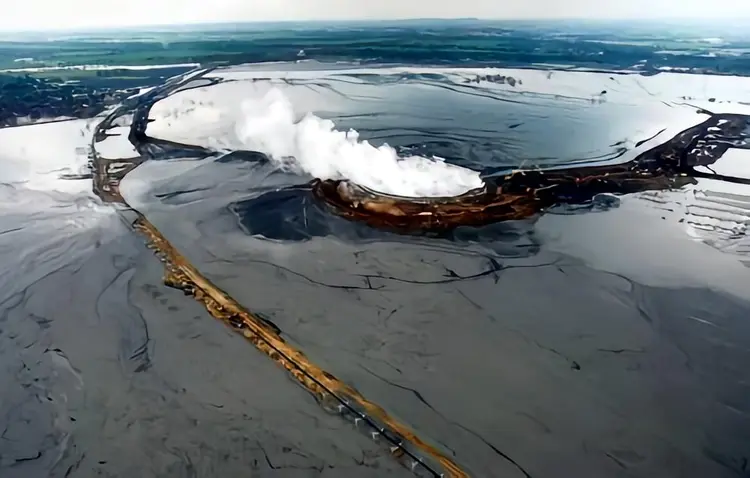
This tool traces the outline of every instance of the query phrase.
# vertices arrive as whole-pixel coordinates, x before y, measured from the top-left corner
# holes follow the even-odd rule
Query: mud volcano
[[[713,165],[730,147],[748,148],[750,117],[736,114],[713,114],[704,122],[680,133],[670,140],[643,153],[629,162],[613,165],[541,170],[520,170],[501,177],[485,178],[485,186],[455,197],[423,198],[402,197],[384,194],[346,180],[317,180],[312,183],[313,194],[334,213],[349,219],[364,222],[374,227],[406,232],[445,232],[460,226],[480,226],[502,221],[527,218],[557,204],[585,204],[601,193],[625,194],[651,190],[664,190],[696,183],[697,177],[708,177],[733,182],[748,183],[747,179],[730,177],[699,171],[696,167]]]
[[[363,395],[354,387],[318,365],[298,347],[285,339],[282,329],[263,316],[245,307],[214,283],[195,266],[142,213],[130,206],[120,192],[120,180],[145,161],[174,158],[208,158],[213,153],[202,148],[149,137],[146,132],[150,109],[156,101],[178,90],[204,84],[202,76],[211,70],[201,70],[169,82],[125,103],[105,117],[97,127],[92,143],[92,175],[94,191],[104,202],[117,204],[121,217],[146,238],[148,246],[155,251],[165,268],[164,283],[183,292],[203,304],[209,314],[227,325],[275,363],[314,398],[324,411],[339,416],[382,446],[383,450],[417,476],[448,477],[479,476],[457,460],[449,449],[420,436],[420,430],[400,421],[385,408]],[[750,149],[750,117],[742,115],[716,115],[700,110],[708,119],[624,164],[520,171],[503,176],[485,178],[485,186],[459,196],[444,198],[417,198],[389,196],[346,181],[313,180],[310,188],[294,188],[313,195],[333,213],[377,227],[407,232],[446,232],[458,226],[478,226],[494,222],[530,217],[556,204],[582,204],[603,193],[621,194],[677,187],[697,182],[697,178],[706,177],[733,182],[750,183],[747,179],[717,175],[710,167],[730,148]],[[104,158],[96,148],[107,136],[114,136],[115,119],[125,116],[133,117],[127,139],[135,151],[132,157]],[[478,436],[522,476],[532,476],[521,465]],[[267,159],[260,152],[237,151],[249,160],[261,162]]]

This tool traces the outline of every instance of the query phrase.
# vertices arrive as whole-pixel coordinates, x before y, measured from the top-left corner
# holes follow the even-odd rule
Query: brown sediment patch
[[[461,226],[477,226],[493,222],[531,215],[542,207],[533,195],[507,194],[496,194],[486,188],[474,190],[460,196],[445,198],[409,198],[385,195],[365,188],[345,180],[315,180],[312,185],[313,195],[330,207],[333,213],[354,220],[364,222],[374,227],[407,231],[435,231],[448,230]]]
[[[667,189],[693,182],[692,178],[677,175],[672,177],[665,174],[615,167],[599,170],[566,170],[558,172],[526,171],[516,172],[482,188],[470,191],[462,195],[448,198],[413,198],[392,196],[373,191],[345,180],[317,180],[312,183],[313,194],[335,214],[353,220],[363,222],[373,227],[404,232],[446,232],[461,226],[481,226],[498,222],[528,218],[558,203],[579,203],[592,199],[596,194],[612,192],[625,193],[654,189]]]
[[[92,163],[93,192],[105,202],[127,205],[119,190],[119,184],[122,178],[142,163],[142,158],[132,158],[124,160],[112,160],[96,157]]]

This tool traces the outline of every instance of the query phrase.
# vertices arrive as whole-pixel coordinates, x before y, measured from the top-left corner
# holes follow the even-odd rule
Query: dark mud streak
[[[480,311],[484,312],[484,308],[478,304],[478,303],[467,296],[464,292],[457,288],[456,287],[456,292],[460,295],[470,304],[475,308]],[[496,318],[490,314],[486,314],[492,322],[496,322]]]
[[[69,477],[73,472],[78,470],[81,464],[84,460],[86,456],[86,452],[83,452],[77,461],[69,466],[64,475],[65,478]]]
[[[552,433],[551,428],[546,424],[536,417],[528,413],[524,412],[515,412],[520,416],[522,416],[528,419],[534,423],[539,426],[542,431],[547,434]]]
[[[538,341],[534,339],[527,339],[528,340],[539,348],[543,350],[547,351],[561,358],[565,361],[570,364],[570,368],[573,370],[581,370],[580,364],[576,361],[572,359],[565,354],[559,351],[554,348],[545,346]]]
[[[608,452],[604,454],[609,458],[621,468],[623,469],[627,469],[628,467],[620,460],[616,457],[610,453],[609,454]]]
[[[597,351],[602,352],[612,353],[613,354],[618,355],[626,353],[635,354],[640,354],[648,352],[643,349],[628,349],[624,348],[620,349],[612,349],[598,348]]]
[[[695,171],[694,175],[699,178],[712,179],[725,182],[733,183],[737,184],[750,185],[750,178],[740,178],[717,174],[709,174],[699,171]]]
[[[41,451],[38,451],[36,455],[30,457],[26,457],[20,458],[15,459],[15,463],[17,464],[25,462],[32,461],[39,459],[44,455]]]
[[[650,325],[654,325],[655,321],[651,313],[649,313],[646,309],[642,299],[643,291],[643,286],[631,279],[621,274],[607,271],[599,271],[603,274],[612,276],[623,280],[629,285],[630,289],[628,294],[629,298],[633,303],[642,319]]]
[[[126,267],[121,269],[115,264],[116,256],[113,256],[112,265],[114,269],[118,271],[116,275],[99,291],[94,302],[95,304],[95,310],[99,321],[102,321],[105,315],[101,309],[100,304],[105,293],[118,281],[121,276],[131,270],[131,267]]]
[[[286,267],[268,261],[260,260],[247,259],[242,261],[243,263],[250,264],[258,264],[265,265],[300,278],[309,283],[323,287],[334,289],[349,290],[377,291],[384,287],[375,287],[367,280],[378,276],[367,277],[366,275],[360,276],[366,284],[361,286],[351,285],[333,284],[315,280],[301,273]],[[220,258],[216,258],[211,262],[231,263],[232,261]]]
[[[70,267],[72,264],[65,264],[57,268],[45,273],[40,277],[36,278],[30,283],[25,285],[24,290],[23,290],[13,295],[21,295],[20,301],[25,303],[26,299],[27,290],[33,287],[42,282],[46,279],[55,274]],[[17,308],[17,305],[13,306]]]
[[[666,128],[664,128],[659,131],[650,137],[647,138],[639,141],[635,144],[636,149],[649,141],[650,141],[654,139],[661,134],[666,131]]]
[[[536,268],[540,268],[554,266],[557,262],[527,265],[517,265],[509,266],[501,265],[495,258],[487,257],[490,267],[483,271],[463,277],[450,269],[446,268],[446,278],[436,280],[422,281],[410,279],[406,279],[390,276],[386,276],[370,274],[358,274],[358,276],[370,279],[375,279],[405,283],[419,285],[437,285],[476,280],[489,276],[493,277],[496,284],[499,280],[499,274],[504,271],[513,269]]]
[[[424,397],[421,393],[416,390],[406,386],[400,385],[385,378],[377,374],[361,364],[358,364],[360,368],[361,368],[368,373],[391,386],[411,393],[421,402],[434,412],[440,415],[437,411]]]
[[[518,463],[505,453],[489,442],[476,432],[458,423],[453,422],[453,424],[464,430],[477,438],[494,451],[498,455],[513,465],[522,473],[524,477],[529,478],[533,477]]]
[[[197,192],[201,192],[206,191],[211,189],[207,187],[201,188],[195,188],[170,192],[171,193],[156,194],[153,196],[159,199],[171,199],[179,196],[184,194],[188,194]]]
[[[409,392],[417,398],[417,399],[445,421],[451,423],[448,419],[431,405],[420,392],[415,389],[398,384],[372,371],[363,365],[358,363],[359,367],[369,374],[387,384],[395,388]],[[440,444],[451,452],[453,456],[456,456],[456,452],[444,443],[440,442]],[[396,370],[401,373],[397,368]]]
[[[505,453],[501,451],[482,437],[477,433],[458,423],[450,420],[431,405],[420,392],[412,388],[398,384],[381,376],[362,365],[358,364],[360,368],[376,378],[391,386],[411,393],[422,403],[448,423],[459,427],[478,438],[504,459],[512,464],[522,472],[526,477],[531,478],[524,468],[509,456]],[[549,433],[549,428],[542,424],[542,425]]]
[[[133,372],[138,373],[143,372],[151,368],[152,364],[151,354],[149,348],[151,342],[148,325],[143,314],[143,310],[132,301],[128,301],[130,306],[137,312],[144,335],[143,343],[135,349],[129,359],[130,360],[140,363]],[[128,280],[126,287],[127,297],[132,297],[132,283],[133,277],[131,276]]]
[[[0,231],[0,236],[11,233],[19,231],[24,230],[24,227],[16,227],[18,228],[7,229],[9,230]]]

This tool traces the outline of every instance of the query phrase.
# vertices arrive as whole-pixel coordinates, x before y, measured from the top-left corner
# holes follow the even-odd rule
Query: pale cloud
[[[111,0],[5,0],[11,4],[5,7],[0,20],[0,30],[39,29],[72,29],[86,27],[95,27],[240,21],[312,20],[475,17],[505,19],[552,18],[719,18],[750,19],[750,0],[726,0],[719,2],[700,0],[520,0],[511,3],[506,0],[220,0],[126,0],[118,2]]]

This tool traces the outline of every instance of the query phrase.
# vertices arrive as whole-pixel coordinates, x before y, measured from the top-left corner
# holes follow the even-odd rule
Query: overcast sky
[[[0,30],[33,30],[164,24],[195,23],[199,22],[355,19],[431,18],[479,17],[484,18],[707,18],[713,17],[750,19],[750,0],[513,0],[332,0],[54,0],[1,0],[7,3],[0,17]]]

